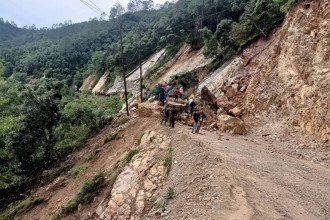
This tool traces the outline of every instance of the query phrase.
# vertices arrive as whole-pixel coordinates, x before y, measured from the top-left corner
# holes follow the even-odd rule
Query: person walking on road
[[[194,122],[193,126],[192,133],[198,133],[198,125],[200,118],[200,114],[198,110],[197,109],[193,115],[192,114]]]
[[[174,128],[175,122],[175,118],[177,114],[177,111],[174,105],[172,105],[171,113],[170,120],[170,127]]]
[[[178,100],[180,93],[179,89],[176,89],[174,92],[175,98],[175,102],[178,102]]]
[[[166,123],[169,117],[170,109],[169,110],[169,105],[166,105],[163,110],[163,118],[161,122],[161,126],[163,123],[164,122],[165,127],[166,125]]]
[[[165,91],[162,87],[160,90],[159,98],[159,102],[160,101],[162,106],[164,106],[165,98]]]
[[[201,127],[204,120],[205,117],[206,119],[206,117],[205,113],[201,110],[199,112],[199,122],[197,126],[197,133],[199,133]]]
[[[161,87],[160,84],[157,84],[155,88],[155,100],[159,101],[157,100],[159,100],[159,95]]]
[[[183,87],[181,86],[179,90],[180,92],[180,99],[182,99],[183,93]]]

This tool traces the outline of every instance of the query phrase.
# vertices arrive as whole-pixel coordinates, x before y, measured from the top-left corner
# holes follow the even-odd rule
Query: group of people
[[[202,110],[198,108],[195,102],[192,98],[188,98],[190,99],[187,99],[187,103],[186,107],[185,112],[187,115],[192,117],[194,122],[193,124],[192,133],[199,133],[200,128],[206,116]],[[163,109],[162,114],[163,112],[163,117],[161,121],[161,125],[165,125],[166,127],[166,124],[169,120],[169,126],[173,128],[174,128],[176,117],[178,113],[177,109],[176,109],[175,105],[170,106],[168,103]]]
[[[171,109],[168,104],[164,107],[163,112],[163,118],[161,122],[161,126],[163,123],[164,122],[165,127],[168,120],[169,118],[169,126],[173,128],[174,128],[175,122],[175,118],[178,112],[175,106],[173,104]]]
[[[110,95],[102,91],[102,92],[95,91],[94,94],[96,96],[110,96]]]
[[[171,89],[171,87],[166,81],[163,85],[159,84],[158,83],[155,87],[155,100],[160,101],[162,104],[163,107],[166,101],[168,96]],[[183,87],[179,88],[181,89],[176,88],[174,92],[175,102],[178,102],[179,97],[182,98],[183,92]]]

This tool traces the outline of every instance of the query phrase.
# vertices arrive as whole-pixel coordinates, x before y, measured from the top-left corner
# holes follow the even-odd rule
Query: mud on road
[[[177,190],[177,196],[169,202],[167,209],[172,211],[167,219],[237,219],[241,220],[248,219],[290,219],[309,220],[313,219],[322,220],[330,219],[330,169],[308,161],[290,156],[274,143],[272,145],[260,139],[252,141],[250,137],[242,136],[223,135],[220,141],[218,135],[205,131],[200,134],[193,135],[187,127],[179,126],[180,132],[173,132],[174,163],[167,184],[164,188],[164,194],[167,187],[175,186]]]

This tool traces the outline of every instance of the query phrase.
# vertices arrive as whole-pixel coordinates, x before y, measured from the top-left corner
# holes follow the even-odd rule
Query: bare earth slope
[[[221,108],[233,108],[238,105],[243,112],[243,119],[250,126],[252,121],[254,126],[268,133],[278,140],[286,140],[298,139],[305,144],[319,146],[330,146],[330,105],[330,15],[330,0],[314,0],[298,1],[287,15],[285,22],[279,27],[275,29],[267,39],[261,38],[242,50],[240,54],[235,57],[230,64],[220,69],[210,76],[202,85],[206,85],[211,92],[215,95]],[[224,104],[228,100],[229,106]]]

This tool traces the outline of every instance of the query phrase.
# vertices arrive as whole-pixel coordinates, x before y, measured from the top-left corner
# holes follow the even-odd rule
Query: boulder
[[[229,103],[229,102],[228,98],[224,95],[219,95],[217,98],[217,103],[219,107],[224,107],[222,108],[228,107]]]
[[[202,102],[206,103],[210,105],[211,105],[212,108],[217,108],[217,99],[214,94],[210,92],[208,88],[205,86],[204,86],[201,91],[201,98]]]
[[[237,93],[238,90],[239,84],[238,86],[237,82],[236,84],[233,84],[232,87]]]
[[[234,108],[229,110],[229,114],[230,113],[236,117],[238,117],[242,115],[242,110],[237,106]]]
[[[159,106],[157,102],[153,102],[155,103],[140,103],[138,104],[139,114],[140,117],[161,117],[162,115],[162,106]]]
[[[218,119],[217,125],[220,131],[226,132],[227,131],[231,131],[235,134],[243,134],[247,132],[243,121],[241,119],[227,115],[220,115]]]
[[[212,123],[209,127],[211,130],[212,128],[212,130],[217,128],[217,122]]]

